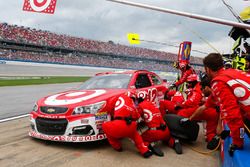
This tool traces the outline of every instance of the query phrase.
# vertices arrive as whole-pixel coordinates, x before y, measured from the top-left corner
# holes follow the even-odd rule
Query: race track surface
[[[190,149],[189,147],[195,147],[200,150],[206,151],[205,146],[203,131],[201,130],[198,140],[195,144],[190,144],[183,146],[183,155],[177,155],[174,150],[163,144],[159,144],[166,156],[162,157],[153,156],[148,159],[144,159],[137,151],[133,143],[126,139],[122,141],[124,150],[123,152],[119,153],[113,150],[110,146],[107,141],[103,141],[87,143],[62,143],[50,142],[34,139],[28,136],[29,124],[29,117],[19,119],[0,123],[0,167],[49,167],[76,167],[80,166],[89,167],[171,167],[214,167],[219,166],[218,153],[220,152],[216,152],[211,155],[206,155],[200,154]],[[73,84],[59,84],[41,85],[27,86],[5,87],[0,87],[0,119],[17,115],[25,114],[30,112],[36,100],[46,95],[78,87],[80,83],[75,83]],[[45,76],[49,74],[52,75],[79,75],[81,76],[92,75],[98,71],[91,69],[90,70],[84,69],[81,71],[75,68],[47,67],[28,65],[4,64],[6,65],[0,65],[0,76]]]
[[[68,90],[75,88],[76,88],[82,83],[68,83],[66,84],[57,84],[41,85],[21,86],[0,87],[0,106],[1,110],[0,115],[0,119],[1,119],[13,116],[25,114],[29,113],[33,107],[36,101],[41,98],[50,94]]]

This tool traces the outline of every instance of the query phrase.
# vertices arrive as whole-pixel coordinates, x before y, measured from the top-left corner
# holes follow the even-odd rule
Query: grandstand
[[[97,66],[120,68],[130,68],[154,70],[167,71],[175,71],[171,64],[178,58],[175,54],[138,47],[133,47],[117,44],[111,41],[105,42],[70,36],[62,34],[58,34],[47,31],[32,29],[32,28],[14,25],[10,25],[6,23],[0,23],[0,59],[9,60],[27,61],[62,64]],[[201,68],[201,59],[192,57],[191,61],[196,68]]]

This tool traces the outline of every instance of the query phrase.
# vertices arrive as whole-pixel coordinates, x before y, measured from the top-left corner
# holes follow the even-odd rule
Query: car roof
[[[96,76],[106,75],[111,74],[132,74],[140,72],[153,73],[147,70],[122,70],[120,71],[113,71],[107,72],[97,73]]]

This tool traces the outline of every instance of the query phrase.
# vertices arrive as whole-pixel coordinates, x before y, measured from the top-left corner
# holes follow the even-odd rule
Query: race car
[[[46,140],[68,142],[85,142],[105,139],[106,137],[102,129],[102,125],[105,121],[109,121],[114,110],[115,104],[119,96],[130,90],[139,93],[142,91],[147,91],[149,100],[159,104],[159,100],[162,100],[167,89],[166,84],[157,74],[144,70],[132,70],[128,71],[123,71],[99,73],[85,82],[76,90],[71,90],[55,94],[39,99],[34,106],[30,116],[31,127],[29,132],[29,136],[40,139]]]

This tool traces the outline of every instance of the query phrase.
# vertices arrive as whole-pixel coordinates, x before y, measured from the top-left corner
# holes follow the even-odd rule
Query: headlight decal
[[[85,106],[80,106],[75,108],[72,114],[72,115],[87,114],[95,114],[101,109],[105,106],[106,102],[107,101],[103,101],[93,104]]]

